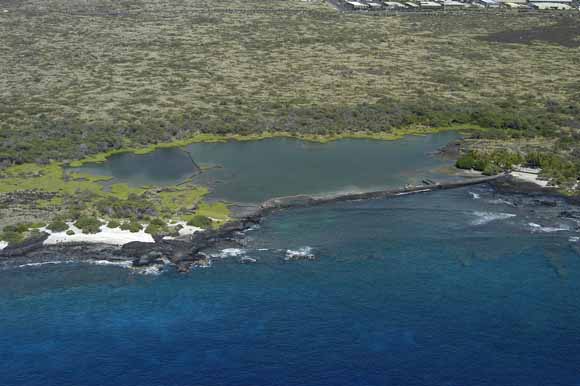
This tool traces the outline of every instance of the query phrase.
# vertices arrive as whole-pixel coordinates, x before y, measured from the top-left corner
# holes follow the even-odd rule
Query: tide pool
[[[216,251],[213,266],[184,275],[168,272],[158,276],[138,275],[124,268],[75,264],[49,265],[0,271],[0,384],[10,386],[63,385],[185,386],[200,385],[337,385],[473,386],[494,385],[525,386],[580,385],[580,252],[575,224],[556,215],[565,208],[560,203],[553,207],[527,207],[505,197],[498,197],[484,186],[373,201],[346,203],[289,211],[266,218],[261,227],[246,233],[246,244],[233,253]],[[288,257],[307,250],[316,260],[292,261]],[[239,264],[241,255],[256,258],[256,264]]]

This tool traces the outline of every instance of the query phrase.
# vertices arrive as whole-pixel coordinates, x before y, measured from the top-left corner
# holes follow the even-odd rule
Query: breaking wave
[[[233,257],[238,257],[244,255],[246,251],[244,249],[236,248],[227,248],[222,250],[221,251],[221,252],[215,255],[211,255],[214,257],[224,258]]]
[[[478,200],[476,199],[480,199],[480,194],[473,192],[470,191],[469,193],[473,199]]]
[[[488,200],[487,202],[491,204],[507,205],[511,206],[515,206],[515,204],[509,201],[499,198],[501,199],[496,199]]]
[[[531,228],[532,232],[553,233],[553,232],[566,231],[570,231],[570,227],[566,225],[562,225],[555,227],[546,227],[539,225],[541,224],[533,223],[528,223],[528,226]]]
[[[472,213],[477,217],[470,223],[473,225],[482,225],[494,221],[503,220],[517,216],[515,214],[499,212],[483,212],[477,211]]]
[[[16,266],[19,268],[32,267],[34,267],[48,265],[64,264],[71,263],[67,261],[46,261],[48,262],[43,262],[29,263]]]
[[[117,266],[125,268],[132,268],[132,262],[130,261],[118,261],[98,260],[92,260],[87,263],[94,265],[107,266]]]
[[[114,266],[129,269],[131,272],[144,275],[160,275],[163,271],[163,267],[159,265],[155,265],[144,267],[134,267],[131,261],[120,261],[98,260],[91,260],[87,262],[92,265],[107,266]]]
[[[291,249],[286,250],[286,253],[285,260],[312,259],[316,258],[315,257],[312,247],[306,246],[300,248],[296,250],[289,250]]]

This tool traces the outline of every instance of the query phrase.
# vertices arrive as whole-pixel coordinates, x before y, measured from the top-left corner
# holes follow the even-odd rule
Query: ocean
[[[178,274],[170,270],[153,275],[115,266],[77,263],[16,267],[0,271],[0,386],[153,386],[290,385],[513,386],[580,385],[580,249],[578,223],[560,214],[572,210],[562,203],[499,195],[485,186],[367,201],[352,202],[280,212],[265,219],[259,227],[246,233],[245,244],[236,249],[215,250],[212,267],[195,269],[190,274]],[[256,263],[240,264],[241,257],[254,258]]]

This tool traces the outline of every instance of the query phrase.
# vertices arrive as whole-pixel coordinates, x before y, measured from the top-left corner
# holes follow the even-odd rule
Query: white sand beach
[[[74,226],[72,222],[68,222],[69,228],[75,234],[69,235],[64,232],[52,232],[44,227],[39,230],[49,233],[50,236],[44,241],[44,245],[53,245],[57,244],[81,242],[88,243],[100,243],[120,246],[135,241],[153,243],[155,242],[152,236],[143,230],[136,232],[132,232],[118,228],[109,228],[106,224],[100,227],[101,232],[94,234],[85,234],[78,228]],[[189,235],[204,229],[188,225],[184,222],[176,222],[169,225],[182,225],[183,227],[179,232],[180,236]],[[142,224],[144,230],[148,224]],[[166,239],[172,239],[167,236]]]
[[[528,182],[533,183],[542,187],[547,187],[548,185],[548,181],[539,179],[537,173],[524,172],[520,171],[511,171],[510,175],[518,179]],[[540,169],[536,171],[539,173]]]
[[[138,232],[132,232],[118,228],[110,228],[105,225],[100,226],[101,232],[94,234],[83,234],[81,230],[74,226],[72,222],[68,222],[69,230],[76,232],[72,235],[69,235],[64,232],[53,232],[45,228],[40,228],[40,231],[48,232],[50,236],[44,241],[44,245],[52,245],[66,243],[82,242],[89,243],[101,243],[115,245],[122,245],[134,241],[148,242],[153,243],[154,239],[150,234],[146,233],[142,230]]]

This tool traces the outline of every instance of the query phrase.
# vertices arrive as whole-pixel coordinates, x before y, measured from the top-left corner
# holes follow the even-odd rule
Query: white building
[[[442,7],[442,5],[433,1],[420,1],[419,3],[421,8],[432,9],[437,9]]]
[[[538,10],[570,10],[574,9],[574,8],[567,4],[559,2],[535,2],[531,3],[532,7],[533,7]]]
[[[528,8],[527,4],[518,2],[511,1],[510,2],[506,2],[502,3],[508,8],[513,9],[524,9]]]
[[[384,6],[388,9],[401,9],[408,8],[408,6],[398,2],[388,1],[387,2],[383,2]],[[412,4],[416,7],[418,6],[416,4]]]
[[[352,0],[348,0],[344,2],[346,6],[352,9],[368,9],[369,7],[368,5],[357,1]]]
[[[487,8],[497,8],[499,7],[499,3],[495,0],[476,0],[476,3],[481,5]]]
[[[461,8],[468,7],[469,5],[465,3],[462,3],[458,1],[452,0],[446,0],[442,2],[442,5],[446,8]]]

